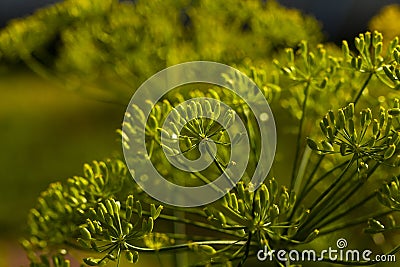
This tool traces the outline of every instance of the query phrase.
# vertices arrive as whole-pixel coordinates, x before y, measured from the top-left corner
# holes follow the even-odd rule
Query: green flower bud
[[[90,231],[86,228],[82,226],[81,226],[79,230],[80,230],[80,233],[82,237],[82,239],[89,241],[91,240],[91,235]]]
[[[373,32],[372,43],[373,47],[376,47],[379,42],[382,42],[383,38],[382,34],[377,31],[375,31]]]
[[[397,79],[390,68],[386,65],[385,65],[382,67],[384,71],[386,76],[393,82],[396,82],[397,80]]]
[[[170,128],[174,134],[176,134],[178,137],[180,134],[180,132],[176,124],[177,123],[175,123],[171,121],[169,123]]]
[[[218,119],[220,116],[221,111],[221,107],[220,102],[216,102],[215,105],[213,114],[213,118],[214,120],[218,120]]]
[[[372,120],[372,113],[370,108],[367,108],[366,111],[366,126],[369,126],[371,124]]]
[[[109,214],[107,214],[109,213],[105,214],[105,219],[106,223],[112,226],[114,225],[113,217]]]
[[[151,216],[154,220],[158,218],[163,208],[163,207],[164,206],[160,205],[156,208],[154,204],[151,204],[150,206],[150,210]]]
[[[355,135],[355,127],[353,119],[349,119],[348,123],[349,129],[350,136],[351,134],[352,136]]]
[[[243,182],[240,182],[238,183],[236,188],[237,188],[238,195],[240,199],[245,199],[245,191]]]
[[[219,220],[222,225],[226,225],[226,219],[223,213],[221,212],[219,212],[215,215],[217,215],[217,219]]]
[[[329,110],[328,113],[329,118],[331,123],[334,124],[335,124],[335,116],[333,111],[331,110]]]
[[[94,173],[92,168],[89,164],[85,163],[83,167],[84,176],[89,179],[93,179],[94,177]]]
[[[212,118],[212,115],[213,111],[209,100],[205,100],[204,103],[205,101],[204,105],[205,105],[206,116],[209,116],[207,117]]]
[[[291,65],[295,64],[294,63],[294,53],[292,48],[286,48],[285,50],[288,63]]]
[[[393,56],[397,64],[400,64],[400,51],[396,50],[393,51]]]
[[[147,223],[147,225],[145,229],[147,229],[144,231],[148,233],[152,232],[154,226],[154,222],[153,217],[149,217]]]
[[[133,116],[140,122],[145,123],[146,119],[142,110],[136,105],[132,105],[132,107],[134,110]]]
[[[200,102],[196,102],[198,117],[201,117],[205,115],[203,111],[203,110],[202,106]]]
[[[346,143],[341,143],[340,146],[340,152],[342,156],[345,156],[346,155],[347,145]]]
[[[270,216],[271,218],[275,218],[275,217],[279,216],[280,212],[279,207],[275,204],[273,204],[270,208]]]
[[[334,151],[333,147],[330,143],[325,140],[324,139],[321,143],[323,148],[326,152],[332,152]]]
[[[395,97],[394,102],[393,108],[400,108],[400,100],[396,98]]]
[[[279,199],[279,206],[281,210],[282,211],[283,211],[287,210],[288,206],[289,199],[289,195],[286,189],[281,193],[281,195]]]
[[[321,120],[319,124],[321,130],[326,137],[327,134],[327,129],[325,124],[323,120]]]
[[[324,125],[326,126],[324,127],[328,127],[329,125],[328,117],[326,116],[324,116],[322,120]]]
[[[127,198],[126,202],[126,206],[129,207],[133,207],[134,203],[134,199],[133,195],[129,195]]]
[[[335,139],[335,138],[332,127],[328,126],[327,128],[328,136],[329,140],[332,141]]]
[[[310,242],[315,239],[318,235],[319,234],[319,230],[317,229],[314,230],[314,231],[309,234],[309,237],[308,235],[304,242],[306,243]]]
[[[392,181],[390,184],[390,188],[389,186],[390,192],[390,196],[398,196],[399,192],[398,183],[398,181]]]
[[[307,143],[310,148],[311,149],[315,151],[316,150],[318,150],[318,146],[316,142],[309,138],[307,138]]]
[[[365,47],[366,49],[370,49],[369,48],[371,44],[371,34],[370,32],[366,32],[364,35]]]
[[[396,117],[400,115],[400,108],[393,108],[388,110],[388,114],[394,117]]]
[[[212,97],[213,98],[217,100],[220,100],[220,97],[218,93],[213,89],[209,89],[208,91],[209,93]],[[218,101],[217,103],[219,103]]]
[[[127,221],[130,221],[132,217],[132,208],[131,206],[127,206],[126,208],[125,215]]]
[[[269,206],[269,200],[270,198],[268,189],[265,184],[262,184],[259,190],[260,200],[262,206],[268,208]]]
[[[101,259],[96,259],[92,257],[88,257],[90,258],[85,258],[83,259],[84,263],[90,266],[98,266]]]
[[[315,56],[311,51],[308,55],[308,62],[310,66],[315,66],[316,64],[315,60]]]
[[[225,129],[228,129],[233,125],[235,117],[234,112],[235,111],[230,110],[225,114],[223,122],[223,126],[227,128]]]
[[[379,59],[378,58],[380,55],[382,51],[383,45],[383,43],[382,42],[378,42],[376,45],[374,53],[375,57],[375,59]]]
[[[355,103],[351,103],[346,107],[347,115],[346,113],[346,118],[349,119],[353,118],[354,114],[354,109],[355,111],[354,104]]]
[[[202,251],[209,255],[212,255],[216,253],[216,250],[212,247],[208,245],[200,245],[198,248]]]
[[[268,185],[267,185],[268,187],[271,199],[271,202],[273,202],[273,198],[274,200],[278,192],[278,184],[274,178],[272,178],[271,180],[270,178]]]
[[[129,263],[137,263],[139,259],[139,253],[136,251],[132,251],[134,252],[127,250],[125,253],[126,258]]]
[[[361,70],[363,59],[361,57],[357,57],[356,68],[357,70]]]
[[[337,122],[336,126],[339,130],[344,128],[345,126],[345,115],[343,109],[339,109],[338,114],[338,124]]]
[[[387,219],[389,223],[388,223],[390,228],[396,227],[396,221],[393,215],[391,214],[390,214],[386,216]]]
[[[398,131],[394,133],[391,140],[390,139],[389,145],[393,145],[391,144],[397,145],[397,144],[399,140],[399,138],[400,132]]]
[[[231,202],[232,202],[231,206],[233,210],[238,211],[238,201],[236,195],[233,193],[229,194],[231,195]]]
[[[125,221],[122,221],[122,229],[124,234],[127,235],[132,231],[133,227],[134,226],[130,223]]]
[[[86,220],[87,226],[90,232],[95,233],[96,233],[96,229],[93,223],[90,219],[88,219]]]
[[[397,147],[393,144],[389,146],[386,150],[384,154],[384,159],[386,160],[390,158],[394,155],[396,148]]]
[[[348,58],[350,56],[350,52],[348,44],[346,40],[343,40],[342,43],[342,51],[344,59]]]
[[[174,122],[179,122],[181,118],[181,117],[177,109],[175,108],[174,107],[171,111],[172,117]]]
[[[246,212],[246,207],[244,202],[243,199],[239,199],[238,202],[238,210],[240,214],[245,214]]]
[[[143,212],[142,205],[139,200],[136,200],[136,204],[137,214],[140,216],[138,217],[142,217],[143,216]]]
[[[106,199],[105,204],[106,208],[108,212],[111,216],[114,216],[114,211],[113,206],[111,202],[112,201],[114,200]]]
[[[151,130],[159,128],[158,127],[158,123],[157,119],[154,115],[150,115],[149,118],[147,126],[148,126],[148,129],[152,129]]]
[[[385,136],[388,136],[391,130],[392,126],[393,117],[390,115],[388,115],[386,123],[385,132]]]
[[[353,57],[351,60],[351,64],[352,68],[357,69],[357,62],[358,62],[357,58]]]
[[[372,218],[368,220],[368,224],[370,229],[374,232],[376,232],[374,233],[381,231],[379,230],[385,229],[384,225],[380,222],[379,221]]]
[[[385,116],[386,112],[384,108],[382,107],[380,107],[380,111],[379,124],[380,128],[382,128],[384,124],[386,116],[386,114]]]

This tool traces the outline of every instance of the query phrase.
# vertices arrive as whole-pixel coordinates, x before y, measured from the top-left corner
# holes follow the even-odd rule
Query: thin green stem
[[[326,155],[322,155],[319,159],[317,163],[315,165],[312,171],[308,177],[305,181],[304,183],[304,187],[302,187],[298,194],[298,196],[299,200],[303,198],[303,195],[306,190],[306,189],[311,182],[313,178],[319,169],[319,167],[322,161],[325,156]]]
[[[298,159],[300,154],[301,144],[301,139],[305,117],[307,102],[309,94],[310,82],[307,82],[306,86],[304,90],[304,99],[302,105],[302,113],[299,124],[298,133],[297,131],[296,146],[295,155],[293,163],[291,181],[290,185],[290,189],[293,189],[294,185],[296,182],[296,172],[298,163]]]
[[[304,223],[304,227],[300,227],[298,233],[299,235],[304,234],[308,235],[308,232],[314,229],[315,221],[318,222],[321,218],[320,213],[326,208],[326,204],[333,200],[327,196],[334,193],[335,193],[341,182],[348,170],[354,162],[355,158],[353,157],[347,165],[342,171],[338,178],[314,201],[310,208],[311,212],[310,214]]]
[[[170,221],[174,222],[178,222],[195,226],[196,227],[205,229],[219,232],[235,236],[240,236],[237,234],[235,234],[235,232],[222,229],[213,226],[209,224],[191,220],[189,219],[181,218],[177,218],[179,217],[164,214],[160,214],[159,217],[161,219]],[[150,215],[150,212],[146,211],[141,212],[145,215]],[[133,211],[137,212],[137,210],[133,208]]]
[[[250,251],[250,245],[252,237],[252,233],[253,232],[249,231],[248,236],[248,240],[246,241],[246,245],[245,245],[246,247],[245,252],[241,260],[238,265],[238,267],[242,267],[247,259],[248,255]]]
[[[373,166],[369,172],[366,180],[364,181],[360,181],[354,184],[350,183],[349,188],[344,189],[344,194],[337,194],[335,191],[335,195],[342,195],[342,197],[337,200],[336,201],[336,202],[331,205],[327,205],[327,208],[322,212],[321,217],[324,218],[328,218],[326,217],[330,215],[328,214],[333,214],[333,212],[345,203],[352,196],[359,190],[360,190],[365,183],[368,178],[372,175],[379,166],[381,164],[377,163]],[[351,175],[354,176],[355,174]],[[320,226],[315,226],[318,227]]]
[[[321,205],[321,201],[326,198],[329,193],[331,193],[334,188],[337,187],[351,166],[354,162],[355,161],[355,157],[353,155],[353,157],[348,163],[334,182],[317,198],[311,206],[310,209],[312,210],[319,205],[320,207]]]
[[[376,192],[373,192],[375,193],[371,194],[365,198],[348,208],[339,213],[332,217],[322,221],[320,222],[322,223],[318,224],[318,228],[321,228],[326,226],[340,219],[344,216],[348,215],[349,213],[350,212],[362,206],[369,201],[375,198],[376,196]]]
[[[212,241],[203,241],[193,242],[182,244],[175,245],[164,247],[158,249],[154,249],[145,247],[141,247],[133,245],[126,243],[126,246],[131,249],[135,250],[139,252],[162,252],[188,248],[192,247],[196,245],[205,245],[214,246],[212,245],[221,246],[242,246],[246,244],[246,241],[242,241],[222,240],[214,240]],[[255,245],[257,244],[252,244]]]
[[[347,160],[342,163],[334,167],[330,170],[328,171],[317,179],[307,187],[307,186],[305,187],[303,195],[302,194],[301,199],[305,198],[311,191],[316,185],[326,178],[335,171],[343,167],[348,164],[349,164],[350,160]]]
[[[367,86],[371,79],[373,75],[372,71],[371,74],[370,72],[367,78],[360,89],[353,102],[354,104],[355,106],[356,104],[359,100],[363,92]]]
[[[312,150],[311,150],[307,145],[303,154],[302,159],[300,164],[299,169],[297,173],[296,180],[294,185],[293,190],[295,193],[296,194],[298,194],[301,188],[301,184],[302,184],[305,172],[309,162]]]
[[[364,223],[365,223],[371,218],[381,217],[382,216],[387,215],[393,212],[392,210],[385,210],[387,211],[382,211],[366,216],[360,217],[356,219],[351,219],[353,220],[340,224],[339,224],[334,227],[330,229],[324,230],[319,233],[319,236],[321,236],[332,233],[333,232],[354,226]]]

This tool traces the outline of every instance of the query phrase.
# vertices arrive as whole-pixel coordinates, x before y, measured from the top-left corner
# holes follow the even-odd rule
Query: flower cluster
[[[385,163],[394,166],[399,163],[390,160],[397,157],[399,153],[398,145],[400,141],[400,132],[398,126],[398,115],[400,117],[399,100],[395,98],[393,108],[386,110],[382,107],[380,109],[379,117],[373,118],[371,110],[368,108],[361,111],[357,117],[353,102],[345,107],[338,110],[337,113],[330,111],[323,118],[320,122],[320,127],[325,139],[321,141],[320,145],[311,139],[306,139],[310,148],[322,154],[339,154],[343,156],[351,155],[358,164],[358,172],[368,171],[368,161],[373,160],[380,163]]]

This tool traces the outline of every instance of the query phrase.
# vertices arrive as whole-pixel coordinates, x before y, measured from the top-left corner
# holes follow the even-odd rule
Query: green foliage
[[[399,80],[400,46],[397,37],[387,43],[379,32],[365,32],[354,39],[355,50],[351,51],[347,41],[343,41],[341,49],[331,44],[317,44],[320,39],[317,22],[295,11],[282,8],[274,2],[244,1],[137,1],[133,3],[113,1],[74,1],[70,0],[46,8],[23,20],[14,21],[0,33],[0,56],[9,60],[21,59],[36,72],[65,81],[68,87],[104,86],[111,95],[122,101],[127,88],[137,87],[143,80],[166,66],[189,60],[213,60],[236,65],[254,81],[273,108],[282,138],[289,144],[290,152],[278,150],[275,164],[285,164],[283,170],[273,169],[260,187],[255,190],[250,182],[260,156],[261,141],[256,119],[244,99],[222,87],[195,85],[183,86],[166,95],[157,103],[145,102],[152,108],[148,121],[139,107],[133,106],[124,123],[125,131],[118,131],[139,172],[144,155],[129,145],[134,133],[144,126],[149,159],[162,175],[175,183],[190,186],[207,184],[226,171],[229,166],[243,163],[230,161],[231,146],[242,143],[243,132],[230,138],[226,132],[235,119],[241,118],[249,137],[249,161],[239,183],[221,199],[204,207],[188,208],[165,206],[146,195],[129,177],[125,163],[118,160],[96,161],[91,165],[85,164],[83,174],[51,185],[40,196],[35,207],[28,215],[28,237],[22,241],[33,266],[50,266],[49,258],[53,257],[54,266],[68,266],[62,256],[72,247],[96,256],[83,258],[85,265],[98,266],[114,260],[118,266],[123,258],[135,264],[141,253],[156,253],[181,250],[190,251],[199,265],[243,265],[261,248],[289,250],[303,246],[313,246],[324,236],[349,231],[355,226],[364,228],[367,234],[386,233],[400,228],[396,220],[400,206],[399,188],[400,134]],[[209,155],[213,164],[207,170],[186,173],[178,170],[167,161],[164,151],[170,156],[195,159],[202,153]],[[245,81],[226,73],[224,77],[227,86],[235,88],[253,102],[254,92]],[[214,98],[233,108],[233,112],[207,100],[192,100],[201,97]],[[192,228],[182,233],[175,232],[177,224]],[[170,111],[173,118],[166,127],[162,127]],[[350,261],[335,261],[323,259],[338,264],[358,264]],[[400,248],[400,244],[396,246],[385,254],[395,254]],[[49,45],[56,49],[54,57],[49,57]],[[274,257],[275,266],[288,266]],[[181,154],[168,144],[179,144]],[[166,137],[167,145],[161,145],[161,137]],[[227,128],[217,123],[216,119],[223,120]],[[186,100],[191,100],[187,106],[178,106]],[[228,181],[236,173],[227,173]],[[143,175],[138,179],[149,179]]]
[[[273,1],[262,2],[254,0],[248,1],[229,0],[224,2],[207,0],[197,1],[174,0],[162,1],[118,1],[68,0],[40,10],[30,17],[13,21],[0,32],[0,57],[9,60],[23,60],[28,66],[41,75],[54,78],[73,89],[79,88],[90,93],[95,89],[94,93],[99,94],[98,89],[103,89],[101,96],[105,95],[108,100],[123,102],[130,96],[132,88],[136,88],[146,79],[161,69],[174,64],[194,60],[212,60],[228,64],[239,63],[248,58],[260,62],[271,58],[273,53],[281,47],[294,46],[302,39],[307,39],[313,44],[321,40],[320,27],[314,19],[303,15],[297,11],[284,8]]]

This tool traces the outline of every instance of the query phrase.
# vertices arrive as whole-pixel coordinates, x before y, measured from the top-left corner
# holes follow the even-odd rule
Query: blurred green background
[[[19,266],[27,263],[24,255],[18,244],[18,238],[22,235],[27,212],[34,204],[37,197],[51,182],[65,179],[82,172],[82,164],[97,159],[102,159],[120,151],[120,146],[115,129],[119,128],[123,117],[125,108],[124,104],[107,103],[100,101],[95,97],[67,89],[61,84],[42,78],[28,70],[25,65],[20,62],[2,62],[0,70],[0,142],[1,146],[0,161],[0,266]],[[329,31],[331,40],[342,39],[343,31]],[[330,21],[331,25],[324,25],[324,29],[332,29],[338,23],[345,22]],[[325,10],[327,15],[331,16],[340,10],[333,10],[329,8]],[[4,8],[12,8],[11,4],[7,6],[2,2],[3,6],[1,15],[5,17]],[[310,7],[310,1],[298,1],[303,3],[303,8]],[[379,7],[373,5],[373,11],[368,14],[374,14],[379,11]],[[324,15],[318,12],[318,16],[324,20]],[[367,23],[363,27],[360,31],[367,29]],[[294,1],[285,1],[294,6]],[[306,9],[308,13],[316,10]]]
[[[27,212],[33,205],[40,192],[46,188],[50,182],[65,179],[73,175],[82,174],[82,163],[110,156],[110,152],[119,150],[120,146],[115,131],[120,125],[124,111],[124,107],[99,102],[59,87],[55,84],[40,78],[21,67],[20,69],[4,70],[0,76],[1,103],[0,108],[0,132],[1,148],[0,159],[1,163],[0,178],[0,231],[1,235],[0,248],[0,266],[18,266],[24,262],[25,255],[16,253],[24,253],[18,247],[18,238],[22,234]],[[5,262],[14,261],[11,265]]]

